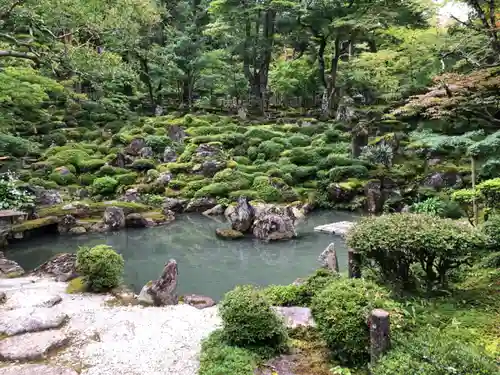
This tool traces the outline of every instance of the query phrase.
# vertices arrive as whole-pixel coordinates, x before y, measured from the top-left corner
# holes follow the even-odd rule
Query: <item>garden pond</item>
[[[4,253],[7,257],[18,262],[25,270],[31,270],[61,252],[76,252],[79,246],[91,246],[106,243],[122,254],[125,260],[124,282],[137,292],[150,280],[157,279],[164,265],[171,257],[177,261],[179,270],[178,294],[199,294],[219,299],[229,290],[239,284],[267,285],[272,284],[288,284],[300,277],[305,277],[318,267],[318,256],[333,241],[337,251],[341,272],[347,268],[347,249],[341,237],[313,231],[315,226],[338,221],[356,220],[356,216],[349,213],[333,211],[317,211],[310,214],[297,228],[298,238],[288,241],[267,243],[249,238],[233,241],[221,240],[215,236],[215,228],[228,227],[223,218],[211,218],[200,215],[179,215],[174,222],[168,225],[145,229],[135,229],[111,233],[76,236],[47,235],[11,245]]]

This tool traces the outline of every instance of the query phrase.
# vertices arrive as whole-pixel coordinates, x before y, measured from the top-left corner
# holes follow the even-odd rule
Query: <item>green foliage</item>
[[[4,210],[11,209],[26,209],[32,207],[34,204],[34,197],[28,192],[23,190],[17,186],[17,181],[15,177],[12,173],[6,173],[4,174],[0,174],[0,209]]]
[[[386,291],[372,282],[361,279],[349,279],[341,278],[328,284],[325,289],[314,297],[312,303],[312,312],[319,331],[335,358],[342,363],[363,364],[368,360],[369,333],[368,318],[371,311],[376,308],[389,308],[393,305]]]
[[[434,328],[425,330],[417,336],[413,335],[387,354],[370,372],[374,375],[397,375],[401,374],[416,375],[452,375],[456,374],[479,375],[498,375],[498,368],[492,359],[487,356],[481,349],[472,345],[458,341],[451,335]]]
[[[72,173],[68,171],[62,171],[64,170],[59,171],[57,170],[55,171],[49,175],[49,179],[54,182],[61,186],[64,186],[72,184],[76,182],[77,180],[76,176]]]
[[[230,190],[229,186],[225,183],[213,183],[203,187],[199,190],[193,195],[197,198],[200,197],[226,197],[228,194]]]
[[[286,186],[285,182],[275,177],[268,177],[260,176],[255,178],[253,184],[252,189],[256,191],[260,198],[268,202],[282,202],[284,198],[281,190],[279,186]]]
[[[5,155],[19,156],[23,156],[32,150],[35,149],[35,145],[25,139],[11,135],[7,134],[0,133],[0,154]]]
[[[99,169],[107,163],[104,160],[100,159],[88,159],[90,160],[85,160],[80,163],[80,171],[83,172],[93,172]]]
[[[203,341],[201,350],[199,375],[222,375],[226,374],[237,375],[253,375],[256,367],[258,358],[255,354],[248,350],[240,347],[232,346],[225,342],[223,333],[219,330],[211,333],[209,337]]]
[[[127,186],[132,185],[135,183],[138,176],[137,173],[132,172],[128,173],[119,175],[116,175],[115,178],[119,185]]]
[[[420,202],[416,202],[410,207],[412,212],[423,214],[426,214],[438,216],[443,216],[445,211],[446,203],[438,197],[432,197]]]
[[[92,185],[92,191],[94,195],[99,195],[108,196],[114,194],[118,185],[118,181],[112,177],[107,176],[105,177],[100,177],[93,180]]]
[[[484,245],[483,236],[476,230],[468,225],[430,215],[418,214],[393,214],[361,219],[349,232],[346,239],[349,246],[359,252],[369,261],[374,263],[383,280],[391,283],[396,287],[404,290],[413,288],[415,280],[420,273],[428,291],[437,285],[442,288],[447,288],[450,271],[470,262],[472,258],[477,257],[479,251]]]
[[[219,310],[223,325],[223,333],[228,342],[234,345],[248,348],[260,351],[267,354],[278,353],[282,351],[286,348],[286,344],[287,336],[284,324],[271,308],[270,304],[261,293],[260,291],[251,286],[239,286],[226,294],[220,305]]]
[[[495,250],[500,248],[500,215],[493,215],[488,218],[481,226],[481,230],[484,234],[486,243],[490,248]]]
[[[148,159],[135,159],[131,165],[131,168],[140,171],[146,171],[151,169],[155,169],[155,164],[154,160]]]
[[[124,261],[122,256],[115,251],[112,247],[105,245],[98,245],[94,247],[80,247],[77,253],[77,269],[84,277],[85,283],[91,291],[100,292],[112,289],[120,284],[124,268]]]
[[[257,152],[262,153],[266,156],[266,159],[270,160],[278,158],[283,150],[284,150],[284,146],[271,140],[267,140],[269,141],[264,141],[260,143],[257,149]]]
[[[151,147],[152,150],[157,153],[160,153],[164,151],[165,147],[171,144],[171,140],[167,137],[165,136],[149,135],[145,137],[145,141],[147,145],[147,146]]]
[[[477,189],[484,198],[485,202],[487,206],[497,208],[495,207],[500,207],[500,178],[494,178],[496,179],[487,180],[477,185]]]
[[[329,172],[329,180],[332,182],[340,182],[352,178],[363,179],[368,177],[368,170],[365,166],[359,165],[354,165],[352,166],[343,166],[332,168]]]

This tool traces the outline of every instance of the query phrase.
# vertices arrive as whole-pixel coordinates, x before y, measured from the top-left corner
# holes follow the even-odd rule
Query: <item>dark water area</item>
[[[337,221],[356,220],[354,214],[332,211],[318,211],[311,214],[297,228],[299,238],[289,241],[266,243],[251,238],[235,241],[225,241],[215,237],[215,228],[228,227],[223,218],[214,219],[198,215],[179,215],[173,223],[167,226],[144,229],[138,229],[102,234],[91,234],[80,236],[65,236],[49,235],[11,245],[5,252],[6,256],[16,261],[26,270],[30,270],[46,261],[56,254],[64,252],[76,252],[79,246],[93,246],[99,244],[108,244],[124,256],[125,262],[124,282],[138,292],[147,281],[158,278],[165,262],[172,258],[177,261],[179,270],[179,283],[178,290],[180,294],[195,293],[219,299],[229,290],[239,284],[267,285],[272,284],[289,284],[299,277],[307,276],[318,267],[317,257],[333,241],[338,254],[341,271],[347,269],[347,249],[341,237],[312,231],[315,226]]]

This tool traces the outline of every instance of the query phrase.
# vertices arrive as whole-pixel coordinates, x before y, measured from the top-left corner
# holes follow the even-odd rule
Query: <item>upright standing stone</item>
[[[390,321],[389,314],[387,311],[380,309],[376,309],[371,312],[370,319],[370,346],[371,366],[375,365],[379,358],[386,352],[390,349]]]
[[[360,254],[356,252],[352,249],[348,249],[348,277],[351,278],[361,278],[361,258]]]
[[[327,268],[332,271],[338,273],[339,273],[338,257],[337,256],[336,251],[334,247],[334,243],[332,243],[328,245],[328,246],[321,254],[318,260],[323,268]]]
[[[177,284],[178,276],[178,269],[177,264],[175,260],[171,259],[166,263],[163,271],[159,279],[153,282],[149,290],[149,294],[152,296],[155,306],[176,305],[178,302],[178,297],[176,293]]]

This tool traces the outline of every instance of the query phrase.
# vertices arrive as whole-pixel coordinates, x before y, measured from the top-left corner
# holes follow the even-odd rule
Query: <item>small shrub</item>
[[[80,171],[83,172],[92,172],[98,170],[107,163],[104,160],[100,159],[91,159],[89,160],[85,160],[80,163]]]
[[[261,176],[263,177],[255,177],[252,188],[258,193],[259,197],[267,202],[283,202],[283,195],[281,191],[272,181],[278,181],[281,179],[275,178]],[[281,180],[282,184],[285,185],[284,181]]]
[[[485,202],[488,205],[486,206],[495,208],[500,207],[500,178],[494,178],[496,179],[487,180],[477,185],[477,189],[484,198]]]
[[[302,287],[299,285],[289,284],[291,285],[270,285],[263,289],[262,292],[272,306],[300,306],[304,305],[302,299]]]
[[[30,151],[34,148],[33,144],[27,140],[22,138],[7,134],[0,133],[0,154],[5,155],[10,155],[18,157],[26,155]]]
[[[283,150],[284,150],[284,146],[280,144],[270,140],[268,141],[263,141],[263,142],[259,144],[258,148],[257,148],[259,153],[263,153],[268,160],[275,159],[277,159],[280,155]]]
[[[319,156],[315,153],[313,149],[304,147],[297,147],[289,150],[285,150],[282,154],[283,157],[289,158],[292,163],[298,165],[315,165],[319,160]]]
[[[491,268],[500,270],[500,251],[498,251],[487,255],[484,259],[483,258],[479,264],[480,268]]]
[[[256,355],[247,349],[228,345],[224,340],[223,334],[220,330],[212,333],[207,339],[203,341],[201,350],[200,361],[199,375],[253,375],[254,371],[257,366],[258,359]]]
[[[498,368],[492,359],[487,356],[480,348],[457,340],[452,336],[446,334],[435,328],[429,328],[417,336],[413,335],[407,340],[401,342],[399,347],[395,348],[380,360],[378,364],[371,369],[370,373],[374,375],[398,375],[402,374],[409,375],[499,375]]]
[[[145,141],[147,146],[151,147],[152,150],[157,153],[160,153],[164,151],[165,147],[171,144],[171,140],[167,137],[165,136],[149,135],[145,137]]]
[[[415,203],[410,207],[411,211],[417,213],[433,215],[438,216],[443,216],[445,209],[445,202],[441,199],[437,197],[432,197],[420,202]]]
[[[96,292],[102,292],[113,288],[119,285],[123,273],[124,265],[124,261],[122,256],[114,251],[112,247],[105,245],[99,245],[94,247],[80,247],[77,253],[77,267],[79,272],[83,275],[85,283],[90,290]]]
[[[488,220],[483,223],[480,230],[484,233],[487,246],[492,249],[496,250],[500,248],[500,215],[493,215],[488,218]]]
[[[90,186],[96,178],[96,176],[92,174],[88,173],[84,173],[86,174],[81,174],[78,179],[79,179],[80,186],[81,185],[86,186]]]
[[[292,147],[303,147],[307,146],[311,143],[311,139],[309,136],[301,134],[296,134],[287,139],[289,140],[288,141]]]
[[[284,324],[271,308],[270,304],[266,299],[258,290],[251,286],[239,286],[226,294],[221,304],[219,309],[223,324],[223,332],[228,342],[234,345],[259,350],[263,350],[266,354],[278,353],[285,349],[287,337],[286,330]]]
[[[117,179],[118,185],[127,186],[135,184],[136,180],[138,176],[137,173],[133,172],[128,173],[115,176],[116,181]]]
[[[114,194],[118,185],[118,181],[115,178],[107,176],[108,177],[100,177],[95,179],[92,184],[92,190],[95,195],[102,195],[106,196]]]
[[[333,168],[329,172],[329,182],[340,182],[346,180],[350,178],[364,179],[368,177],[368,170],[365,166],[359,165],[354,165],[350,166],[341,166]]]
[[[36,177],[37,178],[31,178],[28,183],[30,185],[35,186],[39,186],[43,187],[47,189],[57,189],[58,187],[57,183],[56,183],[53,181],[48,180]]]
[[[226,197],[228,194],[230,190],[229,186],[225,183],[213,183],[203,187],[199,190],[193,195],[197,198],[200,197]]]
[[[322,291],[313,298],[312,307],[312,312],[319,331],[335,358],[342,363],[357,364],[364,364],[368,359],[369,333],[368,318],[371,311],[375,308],[387,308],[391,305],[386,291],[373,283],[362,279],[349,279],[341,278],[331,283]]]
[[[71,294],[83,293],[87,291],[87,286],[83,277],[78,277],[69,281],[69,282],[66,288],[66,293]]]
[[[416,267],[424,275],[423,279],[429,291],[437,284],[442,288],[447,288],[448,275],[450,271],[470,262],[471,257],[477,256],[479,251],[484,245],[484,239],[480,232],[468,225],[430,215],[407,213],[402,213],[365,218],[359,221],[347,234],[347,244],[375,264],[383,279],[393,283],[396,287],[404,289],[412,288],[417,274],[412,267]]]
[[[3,174],[0,174],[0,209],[20,209],[32,207],[34,204],[34,196],[18,187],[16,177],[11,173],[7,173]]]
[[[55,171],[49,175],[49,179],[54,182],[61,186],[64,186],[76,183],[77,179],[75,175],[72,173],[60,173],[59,171]]]
[[[149,159],[137,159],[131,164],[131,168],[140,171],[146,171],[150,169],[155,169],[155,163],[153,160]]]

